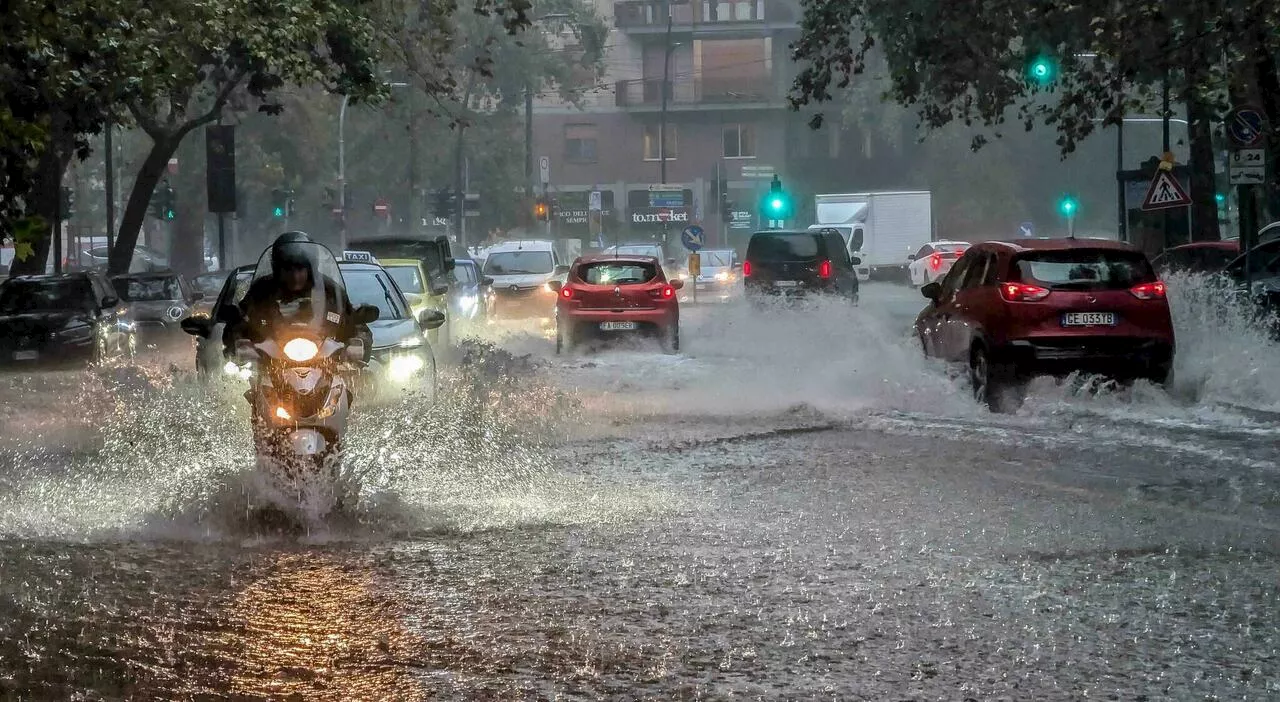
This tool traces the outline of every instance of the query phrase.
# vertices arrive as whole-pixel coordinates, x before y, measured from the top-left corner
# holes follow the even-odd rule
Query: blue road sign
[[[1261,139],[1264,121],[1261,111],[1254,108],[1245,107],[1233,110],[1226,123],[1228,135],[1237,146],[1246,147],[1254,145]]]
[[[1019,234],[1023,237],[1032,237],[1034,234],[1034,227],[1032,222],[1024,222],[1019,225]]]
[[[697,252],[703,247],[704,243],[703,237],[704,233],[703,229],[697,225],[691,225],[684,228],[681,233],[681,240],[684,247],[691,252]]]

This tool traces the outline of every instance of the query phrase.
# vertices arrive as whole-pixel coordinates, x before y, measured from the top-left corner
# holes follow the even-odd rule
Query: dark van
[[[841,236],[836,229],[815,230],[772,230],[755,232],[750,239],[742,269],[745,291],[749,298],[759,300],[765,296],[802,297],[813,294],[827,294],[845,298],[857,303],[859,285],[854,269],[862,260],[850,257]]]

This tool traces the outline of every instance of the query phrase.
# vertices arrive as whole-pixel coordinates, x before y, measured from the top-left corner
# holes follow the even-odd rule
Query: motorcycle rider
[[[323,288],[323,309],[338,311],[326,319],[334,327],[333,337],[344,344],[359,337],[364,343],[366,363],[372,347],[372,334],[367,325],[353,323],[354,309],[342,286],[322,274],[318,286],[315,280],[318,267],[314,257],[325,249],[315,244],[305,232],[295,231],[281,234],[270,247],[271,274],[254,281],[239,304],[241,319],[236,323],[227,325],[223,334],[224,353],[230,354],[238,340],[244,338],[256,344],[265,340],[278,319],[280,306],[296,303],[309,304],[316,287]]]

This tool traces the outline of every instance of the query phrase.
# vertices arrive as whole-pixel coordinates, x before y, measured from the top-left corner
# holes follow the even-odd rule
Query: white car
[[[970,243],[958,241],[936,241],[925,245],[914,255],[909,257],[910,263],[908,268],[912,285],[920,287],[939,280],[946,274],[965,251],[970,247]]]

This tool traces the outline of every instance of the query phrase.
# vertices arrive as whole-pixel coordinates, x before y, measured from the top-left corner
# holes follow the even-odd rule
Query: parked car
[[[745,293],[756,302],[769,297],[797,298],[817,294],[831,295],[857,303],[860,283],[853,267],[861,263],[860,259],[849,257],[839,232],[832,228],[814,230],[767,230],[754,233],[749,241],[742,271]]]
[[[1238,239],[1196,242],[1168,248],[1152,260],[1152,267],[1162,276],[1177,272],[1184,272],[1196,274],[1208,274],[1222,272],[1240,253],[1240,243]]]
[[[125,306],[104,276],[96,272],[85,271],[68,274],[21,276],[0,282],[0,366],[11,367],[52,363],[96,363],[112,357],[131,356],[136,352],[137,343],[133,325],[128,319]]]
[[[923,286],[922,293],[931,302],[917,317],[914,328],[926,355],[962,365],[969,373],[976,399],[998,412],[1018,406],[1025,381],[1034,376],[1088,372],[1126,380],[1144,378],[1158,384],[1169,381],[1175,355],[1175,337],[1165,289],[1144,253],[1126,244],[1108,240],[1067,238],[981,242],[970,247],[942,280]]]
[[[658,337],[667,353],[674,353],[680,349],[679,304],[675,293],[683,287],[683,281],[666,279],[660,260],[652,256],[609,254],[578,257],[570,267],[565,282],[553,281],[549,284],[555,294],[556,352],[561,354],[585,340],[624,335],[646,334]]]

